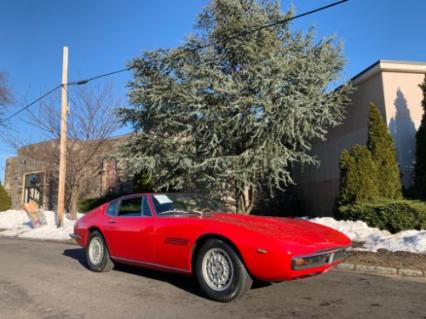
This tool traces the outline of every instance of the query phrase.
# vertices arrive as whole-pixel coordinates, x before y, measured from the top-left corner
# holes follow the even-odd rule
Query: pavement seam
[[[59,243],[71,245],[78,245],[72,238],[64,240],[58,239],[51,239],[33,238],[26,238],[13,236],[9,236],[1,235],[0,233],[0,238],[13,239],[29,241],[46,242],[55,243]]]
[[[426,277],[426,272],[422,270],[416,269],[401,268],[391,267],[375,266],[359,264],[345,263],[341,263],[335,268],[342,270],[352,271],[364,273],[375,273],[385,275],[390,275],[406,277]]]

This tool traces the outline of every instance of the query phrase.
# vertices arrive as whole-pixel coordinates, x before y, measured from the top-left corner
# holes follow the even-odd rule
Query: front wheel
[[[228,302],[241,296],[252,286],[252,280],[239,256],[230,245],[219,239],[210,239],[202,246],[196,258],[195,267],[195,274],[200,287],[205,294],[211,299],[223,302]]]
[[[90,269],[97,272],[104,272],[112,270],[114,264],[110,258],[107,247],[103,237],[98,231],[94,231],[90,233],[87,247],[86,248],[86,257],[87,263]]]

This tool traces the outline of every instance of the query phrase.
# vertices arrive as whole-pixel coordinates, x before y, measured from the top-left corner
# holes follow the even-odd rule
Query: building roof
[[[390,72],[413,73],[421,73],[426,74],[426,62],[411,61],[385,60],[379,60],[374,63],[356,75],[350,81],[355,84],[363,81],[380,72]]]

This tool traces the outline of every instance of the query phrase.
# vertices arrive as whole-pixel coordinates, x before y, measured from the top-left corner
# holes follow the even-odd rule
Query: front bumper
[[[291,268],[293,271],[304,270],[319,267],[331,265],[335,264],[344,260],[348,255],[348,251],[349,247],[340,247],[338,248],[330,249],[317,252],[313,254],[301,256],[296,256],[292,258],[291,263]]]

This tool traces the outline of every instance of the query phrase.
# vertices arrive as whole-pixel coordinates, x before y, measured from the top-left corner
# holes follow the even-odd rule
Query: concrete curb
[[[426,277],[426,272],[421,270],[402,268],[387,267],[377,266],[364,265],[358,264],[343,263],[336,266],[337,269],[349,271],[353,271],[363,273],[365,273],[397,276],[410,277]]]

